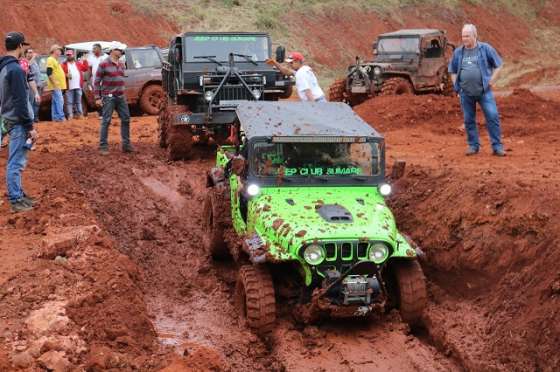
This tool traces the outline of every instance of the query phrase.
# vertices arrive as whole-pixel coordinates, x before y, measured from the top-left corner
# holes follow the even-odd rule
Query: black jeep
[[[171,39],[168,57],[163,67],[163,84],[167,97],[159,117],[160,146],[167,147],[169,159],[173,160],[188,158],[192,151],[193,144],[224,144],[234,136],[232,124],[235,120],[235,108],[239,102],[264,100],[271,101],[290,97],[294,81],[284,76],[265,62],[271,57],[272,47],[269,35],[265,33],[242,33],[238,32],[214,33],[189,32]],[[276,59],[280,62],[284,61],[285,49],[279,46],[276,51]]]

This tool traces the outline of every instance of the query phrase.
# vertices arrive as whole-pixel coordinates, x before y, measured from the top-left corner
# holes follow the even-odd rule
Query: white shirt
[[[319,98],[324,97],[324,93],[319,85],[316,77],[312,70],[309,66],[305,65],[297,70],[295,74],[296,85],[296,89],[299,96],[302,101],[308,101],[308,98],[305,93],[309,88],[315,101]]]
[[[95,54],[91,53],[88,57],[87,61],[92,70],[92,74],[91,79],[92,83],[95,79],[96,73],[99,65],[101,61],[108,57],[108,55],[104,53],[99,56],[95,56]]]
[[[69,63],[71,62],[67,63],[68,73],[72,78],[68,80],[68,88],[69,90],[74,89],[79,89],[81,88],[80,83],[80,73],[75,62]]]

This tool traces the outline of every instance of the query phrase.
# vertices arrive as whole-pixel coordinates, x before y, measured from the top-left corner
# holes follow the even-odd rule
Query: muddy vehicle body
[[[166,104],[159,117],[160,146],[167,147],[169,158],[173,160],[189,158],[194,144],[222,144],[231,139],[231,126],[235,119],[235,108],[239,102],[250,101],[276,100],[289,97],[294,82],[266,63],[267,59],[271,58],[271,40],[267,33],[199,33],[189,32],[174,38],[171,42],[168,53],[168,60],[164,63],[163,72],[164,89],[167,95]],[[284,61],[285,50],[279,46],[276,52],[276,60]]]
[[[162,55],[156,46],[147,46],[143,47],[124,47],[124,54],[121,61],[125,64],[125,94],[132,111],[140,114],[157,115],[162,107],[164,96],[162,85]],[[88,71],[84,76],[85,83],[83,88],[82,103],[84,114],[96,109],[93,88],[93,78]],[[66,45],[65,48],[74,50],[78,59],[84,57],[91,51],[93,42]],[[43,115],[50,117],[51,93],[45,90],[42,96],[41,111]],[[38,59],[43,79],[46,80],[46,56],[41,55]],[[65,60],[62,55],[61,64]],[[102,45],[110,44],[105,41]]]
[[[427,302],[424,274],[416,258],[419,252],[410,240],[397,231],[395,220],[383,197],[390,192],[390,186],[385,183],[385,154],[383,137],[362,120],[345,103],[247,102],[237,106],[236,146],[219,146],[216,165],[208,174],[203,216],[204,246],[207,253],[217,259],[231,257],[240,265],[236,288],[236,301],[249,326],[258,333],[266,333],[274,327],[276,293],[291,293],[287,300],[295,309],[295,315],[303,321],[312,321],[322,317],[361,317],[376,311],[398,308],[404,321],[416,325]]]
[[[353,105],[363,102],[367,98],[378,95],[419,94],[425,93],[452,94],[453,90],[451,79],[447,71],[448,58],[454,46],[448,42],[445,32],[437,29],[405,29],[399,31],[381,34],[373,45],[374,60],[363,63],[357,56],[355,64],[349,66],[347,75],[343,78],[337,80],[329,87],[329,101],[343,101]]]

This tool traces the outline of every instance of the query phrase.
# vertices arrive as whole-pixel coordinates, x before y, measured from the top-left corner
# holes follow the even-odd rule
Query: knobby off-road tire
[[[246,324],[256,333],[261,336],[265,336],[274,329],[276,314],[275,293],[272,278],[268,269],[264,266],[242,265],[239,270],[235,292],[235,299],[236,305],[242,317],[246,320]]]
[[[395,78],[390,78],[384,81],[383,86],[382,84],[380,95],[386,96],[391,95],[413,94],[414,92],[413,88],[411,84],[407,79],[399,77],[393,77]]]
[[[398,306],[402,320],[412,326],[417,326],[421,321],[422,315],[427,303],[427,295],[425,277],[418,261],[398,261],[393,264],[394,274],[396,285],[398,300]]]
[[[169,115],[168,111],[164,108],[159,114],[158,119],[158,139],[159,145],[162,149],[167,147],[167,134],[168,120],[167,118]]]
[[[145,87],[142,92],[139,102],[139,106],[143,113],[150,115],[157,115],[162,108],[165,97],[165,94],[161,85],[153,84]]]
[[[205,250],[212,258],[220,260],[228,258],[229,254],[227,244],[224,238],[224,231],[231,226],[231,219],[229,191],[226,187],[220,186],[209,188],[204,201],[203,212],[203,243]]]
[[[345,96],[346,83],[346,79],[344,78],[343,78],[335,80],[329,87],[328,100],[330,102],[344,102]]]

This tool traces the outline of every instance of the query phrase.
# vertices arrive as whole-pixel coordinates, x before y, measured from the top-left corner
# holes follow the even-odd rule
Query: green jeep
[[[222,146],[218,149],[216,166],[208,174],[203,220],[204,246],[208,254],[217,259],[232,257],[239,265],[235,300],[249,327],[261,334],[271,331],[275,323],[277,298],[292,298],[299,318],[309,322],[323,316],[340,317],[364,316],[375,310],[398,308],[404,321],[412,325],[419,321],[427,301],[425,278],[417,259],[418,251],[407,238],[397,230],[395,220],[383,197],[391,193],[391,187],[385,183],[385,154],[383,137],[373,129],[343,103],[263,102],[241,102],[236,109],[235,136],[238,140],[234,146]]]

